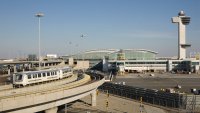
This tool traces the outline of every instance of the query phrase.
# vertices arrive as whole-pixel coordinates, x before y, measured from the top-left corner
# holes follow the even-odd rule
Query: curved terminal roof
[[[99,53],[103,52],[110,53],[119,52],[120,50],[127,51],[138,51],[149,52],[155,54],[159,54],[157,52],[149,50],[143,49],[97,49],[95,50],[91,50],[84,52],[87,53],[94,53],[98,52]]]
[[[143,52],[149,52],[155,54],[159,54],[157,52],[149,50],[143,49],[123,49],[123,51],[133,51],[140,52],[138,51]]]
[[[144,49],[98,49],[94,50],[90,50],[82,53],[69,56],[66,57],[73,57],[75,59],[87,59],[89,60],[102,59],[106,57],[110,59],[111,60],[116,60],[119,53],[123,53],[125,55],[125,59],[128,60],[154,60],[156,56],[157,52],[152,51]]]
[[[86,53],[97,53],[95,52],[102,53],[100,52],[105,53],[103,52],[107,53],[110,53],[117,52],[117,49],[98,49],[94,50],[90,50],[85,52]]]

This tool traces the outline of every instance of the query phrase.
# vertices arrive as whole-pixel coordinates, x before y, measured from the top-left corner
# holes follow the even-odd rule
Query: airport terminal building
[[[107,72],[111,71],[126,72],[178,72],[182,73],[197,72],[199,71],[200,64],[200,60],[198,59],[182,59],[180,60],[167,58],[169,59],[157,59],[156,56],[158,53],[153,51],[142,49],[104,49],[100,50],[93,50],[84,52],[84,53],[73,55],[62,57],[66,59],[73,57],[75,61],[78,60],[88,60],[90,63],[90,68],[94,67],[98,65],[102,70],[103,71],[107,71]]]

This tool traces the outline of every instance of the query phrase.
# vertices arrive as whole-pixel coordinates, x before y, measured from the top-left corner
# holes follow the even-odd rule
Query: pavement
[[[151,89],[157,89],[157,90],[169,88],[174,88],[176,91],[188,93],[191,93],[191,89],[194,88],[198,90],[200,90],[200,75],[196,74],[173,74],[167,73],[161,74],[157,73],[153,73],[154,76],[150,76],[150,73],[146,74],[131,74],[120,76],[116,76],[116,78],[114,78],[113,83],[119,84],[120,83],[122,84],[124,81],[125,85],[127,85],[135,87],[139,87]],[[181,87],[180,89],[176,89],[175,87],[178,85],[182,86]]]
[[[97,97],[97,105],[96,107],[92,107],[91,104],[91,96],[86,96],[86,97],[72,103],[69,103],[67,107],[66,112],[63,105],[59,110],[58,113],[141,113],[142,110],[142,113],[171,113],[173,112],[169,112],[160,108],[155,107],[148,105],[142,103],[143,107],[140,107],[141,103],[137,101],[123,98],[121,98],[111,95],[108,98],[107,95],[103,93],[99,93],[99,94]],[[108,99],[108,107],[106,107],[106,102]]]

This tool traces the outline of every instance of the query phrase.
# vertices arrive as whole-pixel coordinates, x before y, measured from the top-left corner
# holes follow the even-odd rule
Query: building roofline
[[[150,52],[156,54],[158,54],[158,52],[153,51],[145,49],[96,49],[92,50],[89,50],[84,52],[84,53],[88,53],[101,52],[106,52],[113,53],[117,52],[121,50],[128,51],[143,51]]]
[[[153,51],[145,49],[122,49],[124,50],[137,51],[143,51],[152,52],[150,53],[158,54],[158,52]]]
[[[95,49],[91,50],[88,50],[83,53],[87,53],[100,52],[107,52],[111,53],[119,51],[119,49]]]

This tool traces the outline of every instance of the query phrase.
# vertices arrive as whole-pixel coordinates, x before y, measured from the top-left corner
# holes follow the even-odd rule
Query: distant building
[[[106,70],[113,70],[125,72],[173,72],[171,71],[176,72],[184,73],[191,72],[197,72],[199,71],[200,61],[198,60],[186,59],[184,60],[120,60],[122,61],[116,60],[108,60],[107,68],[109,68]]]
[[[28,59],[26,60],[31,61],[37,61],[37,55],[35,54],[29,54],[28,57]]]
[[[196,60],[200,60],[200,54],[199,53],[195,55]]]
[[[58,58],[57,54],[47,54],[46,57],[49,58]]]
[[[43,56],[43,60],[47,61],[48,59],[48,61],[51,60],[57,60],[58,58],[57,54],[47,54],[44,58]]]

